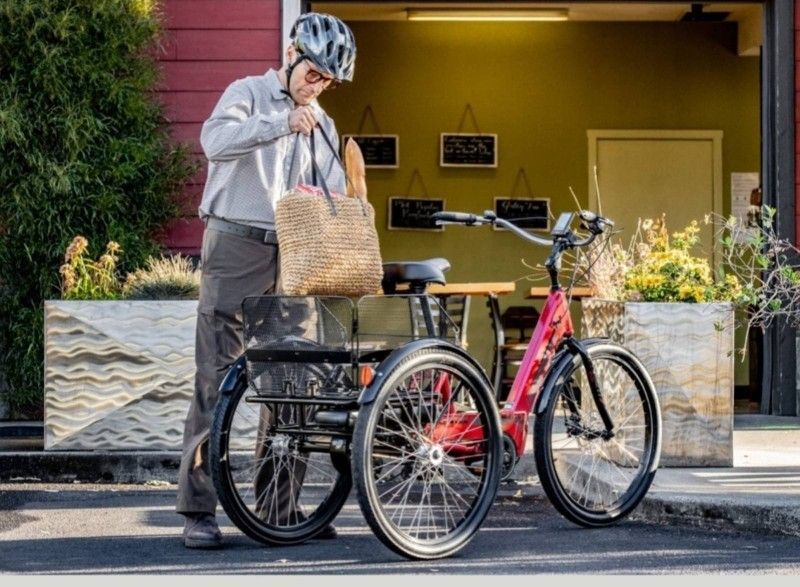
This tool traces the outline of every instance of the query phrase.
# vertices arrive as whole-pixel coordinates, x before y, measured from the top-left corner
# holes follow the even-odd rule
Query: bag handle
[[[334,159],[338,162],[345,176],[346,182],[350,182],[343,163],[326,132],[319,124],[312,129],[309,139],[312,163],[312,184],[317,185],[317,176],[319,176],[319,186],[321,187],[331,209],[332,215],[337,215],[336,208],[326,181],[316,161],[315,134],[314,134],[317,129],[330,149]],[[364,216],[367,216],[367,211],[363,201],[357,197],[361,205]]]
[[[326,181],[322,173],[317,164],[314,135],[313,129],[309,138],[310,144],[312,167],[312,185],[318,185],[318,177],[319,179],[319,184],[322,189],[331,210],[331,213],[334,217],[337,213],[336,208]]]

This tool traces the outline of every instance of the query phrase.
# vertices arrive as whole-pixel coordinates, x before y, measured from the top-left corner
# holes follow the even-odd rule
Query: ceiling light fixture
[[[407,9],[407,19],[411,21],[454,21],[469,22],[492,21],[568,21],[568,9],[551,9],[541,10],[537,9],[519,10],[487,9],[438,9],[434,10],[418,9]]]

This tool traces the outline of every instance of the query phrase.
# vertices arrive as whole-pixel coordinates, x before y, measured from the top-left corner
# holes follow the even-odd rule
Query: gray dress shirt
[[[202,219],[212,216],[247,225],[274,230],[274,207],[286,191],[301,183],[312,184],[310,138],[290,132],[287,116],[294,106],[293,101],[282,92],[283,88],[275,71],[271,69],[266,74],[237,80],[226,89],[201,131],[201,144],[209,163],[207,179],[199,212]],[[316,160],[331,190],[345,193],[344,172],[319,133],[315,132]],[[333,121],[314,100],[311,106],[320,124],[337,150],[339,141]]]

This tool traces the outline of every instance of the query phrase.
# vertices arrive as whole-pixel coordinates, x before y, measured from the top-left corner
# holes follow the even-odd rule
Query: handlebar
[[[434,213],[432,217],[437,225],[448,224],[463,224],[469,226],[489,224],[500,226],[509,230],[526,241],[543,246],[552,246],[556,240],[541,237],[527,232],[506,219],[498,218],[494,212],[486,210],[482,216],[466,213],[445,211]],[[588,236],[579,240],[572,238],[567,239],[569,246],[576,247],[585,246],[591,243],[598,235],[603,233],[606,227],[614,227],[614,222],[587,210],[580,210],[579,216],[590,232]],[[575,234],[570,232],[570,238]]]
[[[457,212],[446,212],[437,212],[433,214],[433,219],[437,221],[437,225],[447,223],[472,225],[477,223],[483,219],[473,214]]]

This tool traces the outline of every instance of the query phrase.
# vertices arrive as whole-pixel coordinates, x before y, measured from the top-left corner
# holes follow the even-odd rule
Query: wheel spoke
[[[558,501],[560,511],[575,521],[592,520],[593,525],[599,519],[612,521],[626,514],[643,496],[652,478],[647,477],[648,464],[654,456],[652,420],[646,413],[654,403],[647,397],[651,392],[642,386],[643,377],[631,375],[637,368],[623,355],[608,351],[604,354],[594,353],[589,349],[598,387],[614,424],[613,435],[606,437],[606,430],[590,390],[582,362],[575,361],[572,374],[567,373],[548,410],[549,415],[536,420],[537,465],[549,461],[553,467],[539,466],[541,482],[547,486],[559,485],[562,491],[548,491],[549,495]]]
[[[370,506],[383,513],[370,522],[384,541],[401,540],[404,549],[413,549],[415,544],[445,545],[465,532],[474,532],[478,525],[470,523],[479,509],[484,516],[487,509],[477,505],[493,498],[497,481],[487,477],[488,470],[495,470],[489,460],[496,455],[500,437],[499,429],[495,431],[497,439],[489,437],[491,426],[486,427],[487,415],[483,410],[493,409],[488,388],[477,387],[461,373],[460,357],[445,364],[434,360],[397,376],[396,383],[374,402],[371,429],[370,474],[359,479],[371,484],[373,489],[368,493]],[[392,528],[390,535],[380,530],[384,522]],[[430,355],[443,354],[438,349]]]
[[[215,442],[228,441],[220,452],[228,457],[217,460],[222,471],[221,479],[215,479],[221,502],[234,523],[246,520],[247,527],[263,540],[274,544],[287,541],[290,531],[292,542],[303,541],[302,530],[308,527],[309,537],[324,523],[332,519],[344,503],[349,485],[349,474],[346,482],[333,464],[332,457],[323,453],[306,452],[303,447],[307,437],[280,432],[288,426],[298,427],[300,416],[308,418],[317,408],[247,402],[247,398],[258,396],[251,387],[235,391],[223,400],[227,402],[224,436],[216,437]],[[298,362],[281,371],[276,369],[264,374],[265,378],[302,383],[311,375],[320,380],[321,375]],[[310,490],[306,486],[308,482],[314,485]]]

